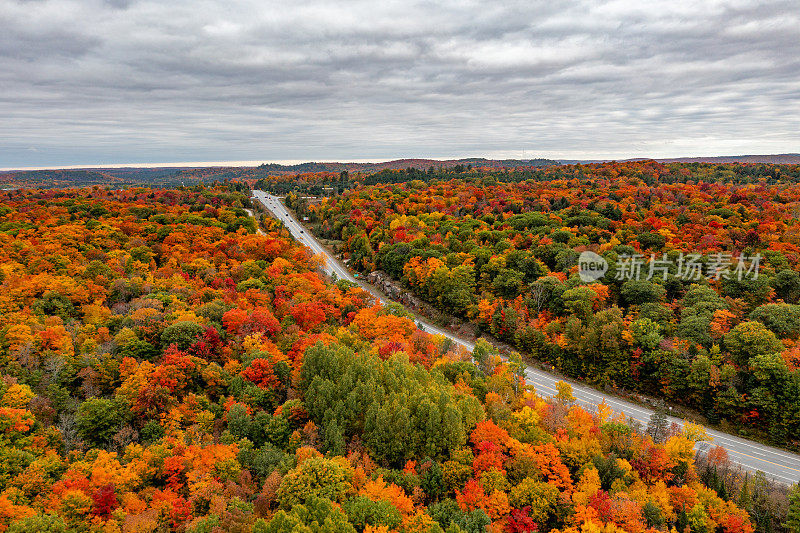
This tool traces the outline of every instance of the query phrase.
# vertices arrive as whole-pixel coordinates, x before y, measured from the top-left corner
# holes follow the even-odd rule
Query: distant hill
[[[421,170],[425,170],[431,167],[438,168],[448,168],[460,165],[464,166],[500,168],[541,167],[561,164],[560,161],[540,158],[523,160],[509,159],[501,160],[481,158],[469,158],[444,160],[409,158],[373,163],[339,162],[312,162],[290,165],[285,165],[272,163],[258,166],[270,172],[282,173],[287,172],[339,172],[344,171],[353,172],[357,171],[370,172],[391,169],[400,169],[413,168]]]
[[[663,163],[683,162],[688,163],[694,162],[711,163],[755,163],[778,164],[800,164],[800,154],[794,153],[787,154],[747,155],[718,156],[666,158],[654,159],[656,161]],[[613,159],[595,159],[589,160],[561,159],[557,161],[561,164],[584,164],[601,163],[611,161]],[[653,158],[632,158],[628,159],[623,159],[618,161],[636,161],[649,160]]]
[[[31,188],[58,188],[83,187],[96,185],[120,188],[142,185],[157,187],[172,187],[184,184],[178,175],[182,169],[176,168],[88,168],[84,169],[0,171],[0,189]],[[196,179],[186,185],[200,181]]]
[[[128,167],[124,168],[93,168],[77,169],[0,171],[0,189],[19,188],[56,188],[107,185],[118,188],[142,185],[157,187],[170,187],[193,184],[202,181],[206,182],[229,179],[257,179],[270,174],[283,174],[329,172],[339,173],[343,171],[372,173],[383,170],[412,168],[422,170],[430,168],[451,168],[459,165],[477,167],[504,168],[535,168],[562,164],[558,161],[546,159],[512,160],[498,160],[482,158],[467,158],[450,160],[418,159],[403,159],[374,163],[338,162],[311,162],[289,165],[271,163],[253,167],[216,166],[145,168]]]
[[[694,162],[717,163],[758,163],[781,164],[800,164],[800,154],[796,153],[788,154],[758,155],[723,156],[707,157],[689,157],[665,159],[658,159],[659,162]]]
[[[350,162],[308,162],[290,165],[267,163],[256,167],[234,166],[207,166],[117,168],[88,167],[81,169],[0,171],[0,189],[29,188],[58,188],[103,185],[119,188],[135,186],[168,187],[223,180],[256,180],[271,174],[328,173],[338,173],[342,171],[372,173],[384,170],[413,168],[419,170],[461,167],[507,168],[511,169],[538,168],[557,165],[603,163],[611,159],[578,160],[568,159],[555,160],[542,158],[528,159],[504,159],[470,158],[441,160],[420,158],[406,158],[376,163]],[[655,160],[664,163],[675,162],[734,163],[800,164],[800,153],[784,154],[668,158]],[[636,158],[623,161],[637,161],[645,158]]]

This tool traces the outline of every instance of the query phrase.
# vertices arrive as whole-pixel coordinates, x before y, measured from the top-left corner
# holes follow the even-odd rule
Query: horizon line
[[[800,153],[786,152],[787,153],[767,154],[713,155],[695,156],[649,157],[603,158],[587,158],[583,159],[562,157],[558,158],[539,156],[525,158],[476,156],[448,157],[398,157],[393,159],[375,158],[340,160],[317,160],[290,159],[256,160],[204,161],[164,162],[150,163],[122,163],[100,164],[31,166],[27,167],[0,167],[0,172],[13,172],[51,170],[79,170],[108,169],[173,168],[256,167],[263,164],[295,165],[306,163],[337,163],[341,164],[378,163],[386,163],[407,159],[414,159],[440,161],[449,161],[471,159],[506,160],[529,161],[539,159],[548,159],[560,162],[564,161],[597,162],[651,160],[693,159],[735,157],[757,157],[800,156]]]

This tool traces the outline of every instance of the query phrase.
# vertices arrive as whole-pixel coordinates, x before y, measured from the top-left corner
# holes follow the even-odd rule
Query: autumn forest
[[[701,421],[794,450],[800,446],[800,222],[799,165],[665,164],[648,161],[515,169],[463,167],[265,176],[168,189],[92,187],[0,191],[0,532],[437,533],[791,532],[800,528],[800,492],[738,469],[719,446],[698,455],[694,444],[706,436],[702,425],[641,427],[603,405],[590,412],[576,404],[566,383],[554,398],[546,398],[524,382],[525,361],[543,363],[604,389],[660,398],[695,413]],[[398,304],[383,305],[357,285],[321,275],[319,258],[293,240],[286,228],[250,202],[251,186],[286,194],[285,203],[356,272],[380,271],[454,322],[468,325],[479,338],[474,353],[417,327],[414,315]],[[579,256],[592,251],[610,265],[603,278],[582,280]],[[696,254],[701,275],[685,280],[677,270],[686,254]],[[496,345],[511,347],[511,357],[502,357]],[[746,276],[733,275],[744,257]],[[657,258],[664,268],[650,276]]]

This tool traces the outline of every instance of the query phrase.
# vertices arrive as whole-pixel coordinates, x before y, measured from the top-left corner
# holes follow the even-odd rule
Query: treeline
[[[414,181],[424,183],[449,180],[456,177],[479,187],[493,186],[499,183],[538,182],[548,182],[556,180],[578,180],[582,182],[598,179],[626,179],[639,180],[645,185],[707,182],[741,184],[760,183],[800,183],[800,165],[749,164],[731,163],[676,163],[662,164],[652,161],[629,163],[610,163],[558,165],[549,160],[532,161],[529,167],[510,166],[505,168],[474,166],[470,164],[461,164],[444,168],[431,166],[426,170],[411,167],[404,169],[387,169],[377,172],[313,172],[293,174],[269,174],[256,180],[253,187],[281,195],[293,193],[299,196],[330,197],[361,186],[405,183]]]
[[[268,175],[254,182],[253,188],[266,190],[274,194],[285,195],[292,193],[297,196],[332,196],[357,187],[384,184],[394,184],[412,182],[422,183],[459,177],[466,180],[482,180],[512,182],[534,179],[538,174],[537,168],[553,166],[556,162],[548,160],[532,160],[527,167],[511,166],[507,168],[487,167],[478,166],[471,163],[442,166],[430,166],[426,169],[411,167],[403,169],[386,169],[375,172],[358,172],[342,171],[338,173],[328,172]]]
[[[172,188],[189,187],[199,184],[214,187],[221,185],[227,186],[231,181],[236,181],[240,173],[234,170],[204,169],[195,169],[188,171],[171,168],[113,168],[109,169],[76,169],[13,171],[0,172],[0,189],[23,189],[40,188],[53,189],[98,186],[118,189],[144,186],[152,188],[168,189]],[[245,180],[238,180],[240,184]]]

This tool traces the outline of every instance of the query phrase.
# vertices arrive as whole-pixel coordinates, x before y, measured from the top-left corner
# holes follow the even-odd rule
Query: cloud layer
[[[585,158],[800,152],[800,11],[795,0],[768,2],[707,1],[517,2],[290,2],[183,0],[160,2],[129,0],[0,0],[0,167],[19,166],[225,160],[343,160],[416,156],[539,156]]]

